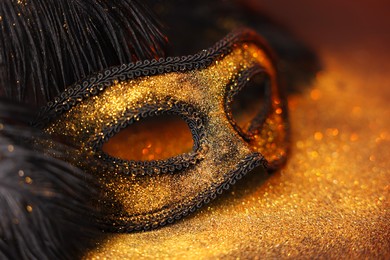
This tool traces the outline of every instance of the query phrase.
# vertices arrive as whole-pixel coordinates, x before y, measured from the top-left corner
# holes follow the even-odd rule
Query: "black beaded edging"
[[[227,190],[239,180],[243,178],[248,173],[258,166],[262,166],[265,170],[267,167],[267,160],[258,153],[254,153],[240,161],[236,167],[236,169],[225,175],[223,183],[217,184],[213,184],[208,189],[197,196],[185,205],[178,205],[169,212],[162,216],[160,220],[156,220],[153,213],[148,213],[132,216],[135,218],[137,217],[150,215],[150,218],[154,221],[147,220],[143,223],[140,223],[135,225],[131,223],[130,219],[125,216],[120,217],[121,221],[120,223],[117,219],[112,219],[108,222],[116,223],[114,227],[108,228],[119,232],[146,231],[158,228],[174,222],[194,212],[209,203],[226,190]],[[158,214],[161,212],[155,212]]]
[[[52,101],[48,102],[41,110],[32,124],[36,127],[43,128],[54,119],[85,99],[99,94],[116,81],[121,81],[134,79],[139,77],[163,74],[173,72],[183,72],[195,69],[203,69],[222,56],[230,53],[235,45],[244,42],[253,42],[259,45],[272,56],[263,40],[252,30],[245,28],[233,32],[229,34],[210,48],[193,55],[178,57],[161,58],[157,60],[150,60],[140,61],[110,68],[104,71],[91,76],[87,79],[68,88]]]
[[[245,42],[253,42],[261,46],[265,50],[269,49],[259,36],[254,31],[245,28],[231,33],[213,46],[194,55],[175,57],[162,58],[157,60],[149,60],[113,67],[107,70],[92,76],[85,80],[67,89],[58,97],[41,109],[33,125],[40,128],[44,127],[54,119],[85,99],[99,94],[117,81],[131,80],[139,77],[162,74],[172,72],[183,72],[195,69],[202,69],[207,67],[216,60],[230,53],[237,44]],[[121,129],[134,122],[136,117],[143,118],[146,113],[154,113],[158,110],[152,108],[137,112],[134,118],[127,119],[124,117],[120,123],[103,130],[103,136],[95,136],[95,140],[92,140],[92,148],[98,157],[104,160],[108,169],[114,169],[120,172],[141,175],[147,174],[173,172],[180,169],[189,167],[201,159],[202,145],[203,129],[197,129],[192,127],[194,121],[188,120],[186,122],[191,130],[195,145],[193,151],[187,154],[177,156],[167,160],[145,161],[132,161],[124,160],[112,157],[106,154],[99,149],[104,141],[111,137]]]

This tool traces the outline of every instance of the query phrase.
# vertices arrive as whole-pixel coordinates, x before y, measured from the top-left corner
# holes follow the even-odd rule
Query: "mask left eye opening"
[[[174,115],[162,114],[164,115],[149,117],[145,118],[128,126],[120,131],[103,144],[102,151],[111,156],[117,158],[124,160],[144,161],[163,160],[182,154],[189,153],[193,150],[194,144],[191,132],[186,122],[179,115]]]
[[[172,173],[195,164],[202,159],[203,150],[204,124],[204,119],[195,108],[188,104],[182,102],[171,100],[167,100],[159,105],[148,105],[136,111],[132,110],[125,113],[127,116],[119,119],[112,125],[108,126],[103,129],[90,140],[89,145],[96,155],[102,162],[104,166],[119,173],[140,175],[162,173]],[[137,133],[125,142],[122,140],[132,134]],[[167,142],[170,146],[167,152],[165,145]],[[125,151],[130,148],[134,151]],[[158,141],[153,143],[149,141]]]

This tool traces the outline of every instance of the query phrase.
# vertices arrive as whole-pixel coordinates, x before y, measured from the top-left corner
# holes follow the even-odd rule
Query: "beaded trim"
[[[184,205],[179,205],[162,214],[161,211],[156,212],[155,214],[151,213],[133,216],[131,217],[122,216],[119,221],[114,215],[114,219],[103,219],[103,223],[115,223],[115,226],[105,228],[118,232],[146,231],[158,228],[174,222],[194,212],[209,203],[226,190],[230,189],[231,185],[233,185],[256,167],[261,166],[265,169],[267,168],[267,162],[259,153],[253,153],[253,154],[240,161],[236,167],[236,169],[225,175],[223,183],[218,184],[214,184],[205,191],[194,198],[188,203]],[[132,220],[141,216],[145,217],[141,223],[133,224],[139,221]],[[156,216],[160,216],[157,219]]]
[[[67,89],[52,101],[48,102],[40,111],[36,119],[34,120],[33,125],[40,128],[44,127],[55,118],[67,111],[77,104],[92,96],[96,96],[110,86],[116,81],[121,81],[130,80],[138,77],[156,75],[173,72],[184,72],[189,70],[206,68],[217,59],[231,52],[235,45],[244,42],[252,42],[257,44],[271,56],[272,55],[267,46],[259,36],[252,30],[246,28],[232,32],[210,48],[193,55],[178,57],[161,58],[157,60],[151,60],[139,61],[135,63],[131,63],[111,68],[91,76],[87,79],[80,82]]]

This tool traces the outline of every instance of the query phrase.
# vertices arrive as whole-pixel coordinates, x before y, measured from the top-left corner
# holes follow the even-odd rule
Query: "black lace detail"
[[[33,124],[34,126],[42,128],[46,126],[49,122],[85,99],[97,95],[113,84],[117,81],[122,81],[134,79],[139,77],[155,75],[172,72],[183,72],[195,69],[200,69],[205,68],[218,59],[230,53],[236,45],[244,42],[248,43],[252,42],[257,44],[266,50],[268,50],[267,46],[259,36],[254,31],[245,28],[231,33],[212,47],[193,55],[178,57],[161,58],[157,60],[149,60],[126,64],[119,66],[113,67],[102,72],[96,74],[83,81],[68,88],[59,96],[42,108]]]

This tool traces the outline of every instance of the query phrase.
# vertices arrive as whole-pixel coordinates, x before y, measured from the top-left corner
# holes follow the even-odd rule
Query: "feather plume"
[[[111,66],[164,56],[164,49],[166,42],[166,38],[161,32],[161,26],[154,16],[144,4],[137,0],[1,0],[0,5],[0,95],[21,102],[26,102],[35,106],[43,104],[55,97],[68,86],[94,72],[99,71]]]
[[[66,157],[70,154],[75,154],[71,148],[56,142],[36,129],[28,127],[26,123],[31,117],[32,113],[12,103],[0,101],[0,255],[0,259],[73,259],[78,256],[97,238],[102,234],[98,228],[95,220],[100,212],[93,206],[98,198],[98,191],[96,182],[91,176],[62,160],[53,157]]]

